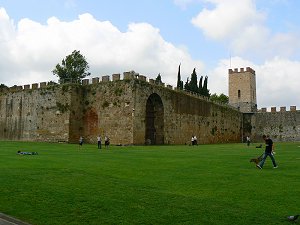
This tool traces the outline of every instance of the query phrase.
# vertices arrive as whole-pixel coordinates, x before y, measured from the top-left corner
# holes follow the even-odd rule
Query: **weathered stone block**
[[[113,74],[112,76],[112,80],[115,81],[120,80],[120,74]]]
[[[33,85],[32,83],[32,89],[38,89],[38,83],[34,83]]]
[[[271,107],[271,112],[276,112],[276,107]]]
[[[41,82],[40,84],[40,88],[43,88],[47,86],[47,83],[45,82]]]
[[[92,84],[95,84],[99,83],[99,77],[94,77],[96,78],[92,78]]]
[[[286,107],[280,107],[280,112],[286,112]]]
[[[83,85],[89,85],[89,79],[83,79],[82,82]]]
[[[146,76],[140,75],[138,77],[139,80],[146,81]]]
[[[110,80],[110,76],[108,75],[104,75],[106,76],[102,76],[102,82],[109,82]]]
[[[126,80],[130,80],[135,78],[135,75],[131,72],[124,72],[123,75],[123,79]]]

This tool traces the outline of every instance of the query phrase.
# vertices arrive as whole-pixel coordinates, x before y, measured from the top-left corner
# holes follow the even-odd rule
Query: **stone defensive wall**
[[[296,110],[296,106],[290,106],[289,110],[286,109],[286,107],[281,107],[278,109],[272,106],[269,112],[266,107],[259,110],[255,113],[244,114],[244,125],[245,135],[251,135],[253,140],[258,142],[262,142],[262,134],[269,135],[274,141],[279,142],[300,141],[300,110]]]
[[[109,136],[112,144],[124,145],[129,144],[189,144],[192,135],[196,135],[199,143],[241,142],[241,131],[242,113],[228,106],[211,102],[206,98],[194,93],[189,93],[155,81],[132,71],[123,73],[123,80],[118,73],[100,78],[84,79],[81,84],[68,83],[58,84],[51,82],[20,86],[14,86],[8,89],[0,89],[0,139],[5,140],[17,140],[77,143],[80,136],[84,136],[84,141],[90,143],[96,143],[98,134],[104,139],[105,135]]]

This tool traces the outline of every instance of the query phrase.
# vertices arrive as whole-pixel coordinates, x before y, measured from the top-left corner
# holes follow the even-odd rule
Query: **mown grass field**
[[[78,145],[66,144],[33,143],[21,142],[6,142],[2,141],[0,147],[0,212],[7,214],[35,225],[73,225],[126,224],[130,225],[141,224],[180,225],[185,224],[194,225],[201,224],[206,225],[213,224],[220,225],[224,224],[239,225],[261,224],[265,225],[290,224],[286,217],[300,212],[300,143],[276,143],[276,158],[279,168],[274,170],[270,158],[268,158],[263,170],[259,170],[248,160],[261,154],[264,149],[256,149],[254,144],[248,148],[245,144],[230,144],[187,146],[134,146],[122,147],[112,146],[107,150],[99,151],[96,145],[85,145],[79,150]],[[16,154],[17,150],[30,151],[37,151],[40,155],[32,156],[21,156]]]

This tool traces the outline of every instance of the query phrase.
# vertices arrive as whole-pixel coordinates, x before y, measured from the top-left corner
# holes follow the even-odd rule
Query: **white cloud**
[[[122,32],[108,21],[99,21],[89,14],[80,15],[78,19],[68,22],[61,21],[54,17],[48,19],[47,24],[41,24],[27,18],[20,20],[16,25],[11,21],[3,8],[0,9],[1,37],[5,37],[0,43],[0,82],[10,86],[15,84],[19,85],[52,80],[58,80],[51,72],[57,63],[60,63],[63,58],[74,50],[79,50],[86,58],[90,66],[90,71],[93,77],[112,74],[113,73],[122,73],[129,70],[134,70],[149,77],[154,78],[161,72],[163,82],[165,82],[176,86],[178,65],[181,61],[183,68],[182,73],[190,74],[193,68],[197,67],[198,71],[203,71],[203,64],[201,61],[193,60],[185,48],[175,46],[163,39],[158,29],[146,23],[133,23],[129,25],[127,32]]]
[[[213,9],[204,8],[196,17],[192,19],[192,23],[197,27],[203,30],[204,34],[209,38],[217,40],[225,40],[223,39],[233,38],[243,32],[249,27],[253,27],[262,23],[265,18],[264,14],[257,11],[254,4],[252,0],[238,0],[240,1],[232,0],[208,0],[205,2],[209,2],[215,6]]]
[[[192,19],[193,25],[202,30],[203,34],[208,38],[225,44],[230,50],[234,54],[261,61],[267,58],[272,58],[276,56],[292,57],[299,54],[300,45],[299,43],[300,33],[298,28],[296,31],[284,33],[274,33],[264,24],[267,20],[267,14],[257,9],[255,4],[255,0],[225,0],[203,0],[203,2],[209,2],[213,7],[209,9],[205,8],[200,11],[198,15]]]

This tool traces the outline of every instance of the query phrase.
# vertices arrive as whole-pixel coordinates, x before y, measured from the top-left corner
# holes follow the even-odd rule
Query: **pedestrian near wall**
[[[251,140],[249,136],[246,137],[247,146],[249,147],[250,145]]]
[[[79,147],[81,148],[83,144],[83,138],[84,137],[80,136],[79,141]]]
[[[98,135],[97,140],[98,145],[98,149],[101,149],[102,147],[101,141],[101,137],[102,136]]]
[[[273,165],[274,168],[277,168],[278,167],[276,163],[275,159],[272,153],[273,147],[273,142],[270,138],[265,135],[263,135],[263,139],[264,139],[266,145],[265,152],[262,159],[259,164],[255,165],[258,167],[256,168],[262,169],[264,165],[265,161],[268,155],[271,158]]]

